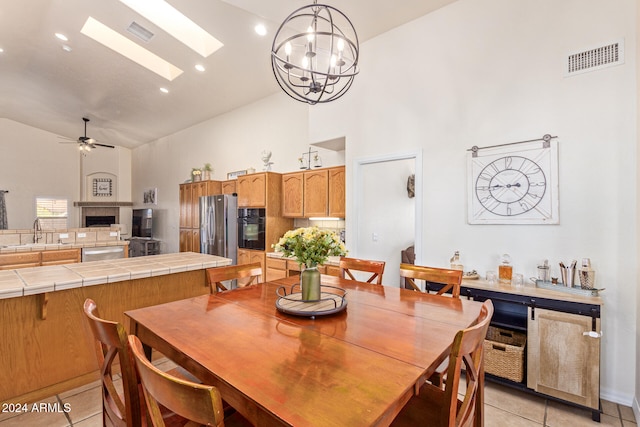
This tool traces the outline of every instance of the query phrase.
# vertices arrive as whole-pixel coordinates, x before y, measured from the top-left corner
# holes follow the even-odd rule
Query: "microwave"
[[[265,231],[266,225],[266,212],[264,208],[240,208],[238,211],[238,221],[237,225],[238,229],[238,247],[244,249],[262,250],[263,252],[266,248],[266,235]]]

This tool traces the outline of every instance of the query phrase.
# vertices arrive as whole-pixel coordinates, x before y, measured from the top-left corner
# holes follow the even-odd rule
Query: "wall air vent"
[[[145,42],[149,42],[154,36],[154,33],[149,30],[145,28],[141,25],[134,21],[132,21],[130,25],[127,27],[127,31],[140,39]]]
[[[572,53],[567,56],[567,61],[565,67],[565,77],[610,67],[624,64],[624,40],[620,40],[610,44],[583,51]]]

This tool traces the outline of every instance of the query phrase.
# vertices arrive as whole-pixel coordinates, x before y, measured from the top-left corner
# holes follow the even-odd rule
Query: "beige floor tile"
[[[69,404],[70,410],[68,414],[74,424],[75,423],[84,420],[102,412],[102,407],[101,388],[94,388],[69,396],[62,401],[66,404]]]
[[[622,405],[618,405],[620,410],[621,417],[623,420],[636,422],[635,416],[631,407],[626,406]]]
[[[544,422],[545,408],[545,399],[531,394],[495,383],[487,382],[485,385],[485,403],[513,414],[516,414],[528,419],[541,424]]]
[[[63,408],[55,396],[35,404],[27,404],[26,412],[21,413],[13,412],[11,417],[0,420],[1,427],[23,427],[27,426],[32,427],[65,427],[70,425],[67,418],[63,412]],[[51,405],[49,406],[40,406],[41,403]]]
[[[631,421],[623,420],[622,423],[623,427],[636,427],[637,425],[636,423]]]
[[[63,401],[67,398],[74,395],[88,390],[95,389],[99,389],[101,386],[101,382],[100,380],[96,380],[96,381],[65,392],[60,393],[59,396]],[[98,393],[100,392],[99,390]]]
[[[102,414],[98,414],[91,417],[81,421],[73,423],[73,427],[103,427],[102,420]]]
[[[601,404],[603,413],[617,418],[620,416],[618,409],[618,405],[615,403],[602,399],[601,400]]]
[[[485,405],[485,414],[484,425],[488,427],[541,427],[543,422],[535,422],[531,420],[490,405]]]
[[[601,422],[592,421],[591,415],[591,411],[586,409],[574,407],[569,405],[549,400],[548,402],[546,424],[547,427],[555,427],[578,426],[582,427],[591,426],[595,427],[599,426],[603,427],[607,426],[620,427],[621,423],[620,418],[604,414],[601,414]]]

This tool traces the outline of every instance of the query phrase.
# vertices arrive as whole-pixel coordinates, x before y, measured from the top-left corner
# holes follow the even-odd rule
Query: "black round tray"
[[[275,291],[279,298],[275,302],[276,307],[280,312],[300,316],[311,317],[328,315],[338,313],[345,309],[347,305],[346,296],[346,291],[341,288],[325,285],[321,285],[321,290],[320,300],[304,301],[303,302],[299,284],[295,284],[288,291],[283,285]]]

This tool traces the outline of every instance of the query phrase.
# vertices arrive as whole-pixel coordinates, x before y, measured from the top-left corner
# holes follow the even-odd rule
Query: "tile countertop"
[[[26,268],[0,271],[0,299],[17,297],[80,287],[155,276],[228,265],[232,263],[231,259],[211,255],[189,252],[166,254],[69,264]]]
[[[266,256],[270,258],[274,258],[290,260],[295,261],[295,257],[285,257],[282,252],[268,252],[267,251]],[[327,261],[322,265],[339,266],[339,262],[340,258],[339,256],[330,256]]]

